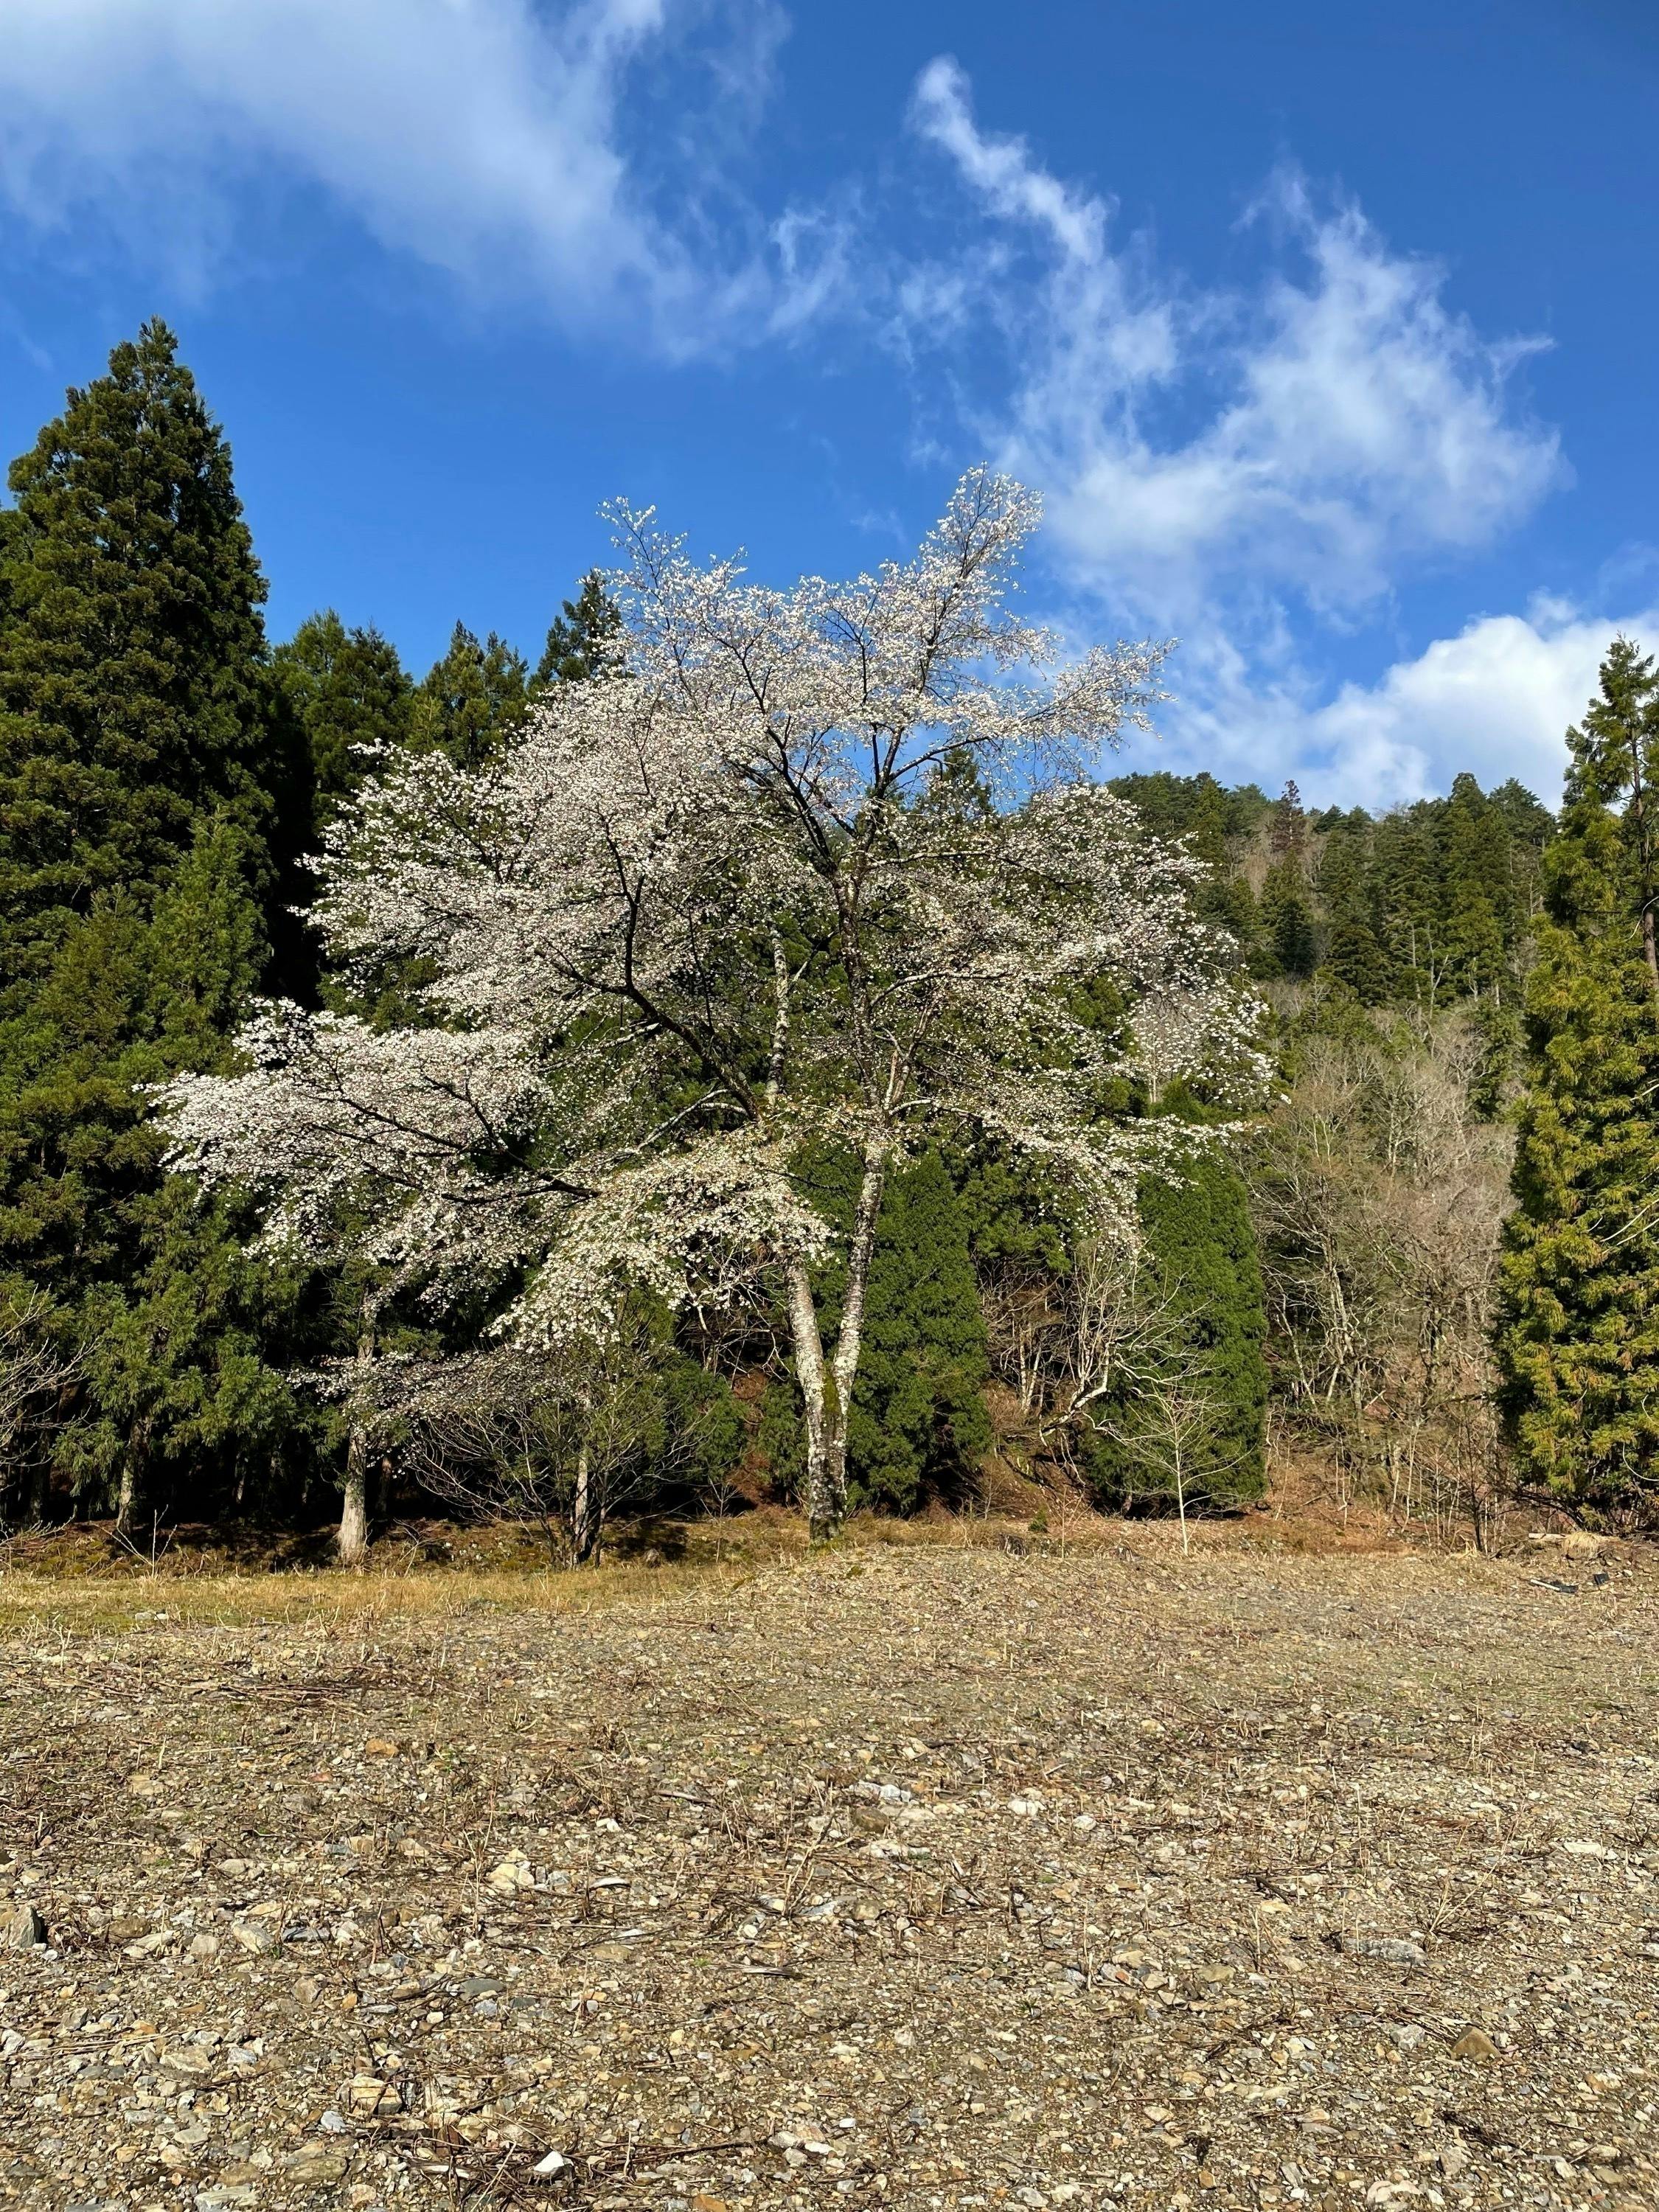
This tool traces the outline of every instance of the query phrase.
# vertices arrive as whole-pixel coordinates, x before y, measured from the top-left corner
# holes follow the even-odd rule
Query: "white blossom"
[[[1115,1107],[1124,1076],[1209,1078],[1234,1093],[1252,1077],[1249,1005],[1228,981],[1222,941],[1193,918],[1196,862],[1148,835],[1133,808],[1088,779],[1103,755],[1151,713],[1162,648],[1126,645],[1064,663],[1055,638],[1008,611],[1013,559],[1038,519],[1035,498],[1004,477],[972,472],[915,559],[839,585],[809,577],[786,592],[751,584],[734,560],[698,566],[644,514],[612,509],[623,564],[611,580],[626,620],[614,659],[588,682],[552,687],[498,761],[465,774],[438,755],[390,760],[322,855],[319,916],[332,960],[368,992],[390,963],[418,977],[419,1026],[267,1008],[244,1036],[245,1074],[184,1079],[167,1093],[180,1166],[264,1194],[270,1234],[324,1247],[348,1218],[368,1256],[433,1282],[498,1283],[491,1326],[503,1344],[545,1346],[591,1330],[630,1282],[670,1300],[769,1270],[788,1291],[817,1521],[836,1517],[873,1221],[890,1162],[941,1132],[991,1134],[1067,1176],[1104,1227],[1132,1215],[1135,1178],[1166,1139]],[[842,1329],[831,1355],[819,1340],[806,1269],[828,1234],[799,1188],[799,1163],[829,1141],[864,1160]],[[1108,1026],[1078,996],[1099,983],[1116,992],[1123,1017]]]

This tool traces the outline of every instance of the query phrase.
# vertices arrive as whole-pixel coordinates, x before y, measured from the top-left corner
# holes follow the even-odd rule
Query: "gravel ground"
[[[1577,1581],[1558,1562],[1275,1557],[1134,1531],[1115,1547],[1069,1558],[921,1547],[777,1565],[746,1580],[636,1586],[585,1612],[549,1611],[528,1579],[399,1613],[395,1601],[216,1626],[165,1614],[108,1626],[11,1603],[0,1692],[0,1897],[15,1942],[0,1957],[0,2201],[58,2209],[552,2204],[696,2212],[813,2206],[1658,2205],[1659,1576],[1639,1559]]]

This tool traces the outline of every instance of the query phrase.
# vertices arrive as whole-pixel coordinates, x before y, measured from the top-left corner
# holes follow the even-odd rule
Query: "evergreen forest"
[[[245,1070],[244,1029],[271,1000],[392,1038],[431,1020],[421,959],[346,960],[315,918],[313,856],[350,840],[367,793],[411,759],[464,778],[506,761],[537,714],[601,679],[623,619],[601,568],[572,580],[539,641],[455,629],[432,668],[408,669],[388,638],[325,608],[275,641],[226,437],[164,325],[149,323],[11,465],[0,523],[0,1522],[8,1530],[106,1519],[131,1543],[185,1522],[334,1528],[348,1559],[390,1518],[454,1512],[532,1519],[563,1558],[591,1558],[616,1522],[796,1502],[811,1439],[783,1292],[762,1285],[678,1304],[643,1285],[601,1348],[535,1361],[492,1351],[483,1310],[367,1252],[360,1193],[336,1194],[337,1236],[272,1237],[249,1190],[187,1172],[162,1111],[173,1085]],[[1110,1112],[1150,1132],[1131,1245],[1103,1245],[1043,1166],[978,1130],[929,1134],[872,1186],[848,1148],[817,1138],[797,1165],[831,1236],[812,1259],[811,1291],[831,1334],[860,1298],[863,1351],[844,1427],[848,1505],[891,1515],[969,1510],[1006,1496],[1041,1521],[1065,1501],[1131,1513],[1232,1513],[1276,1492],[1370,1506],[1476,1542],[1499,1499],[1527,1498],[1592,1526],[1641,1527],[1659,1510],[1659,962],[1658,678],[1638,644],[1616,639],[1576,728],[1561,794],[1458,775],[1449,793],[1375,814],[1147,769],[1145,743],[1126,749],[1109,791],[1195,863],[1186,895],[1249,1003],[1269,1076],[1249,1113],[1147,1055],[1116,1081]],[[949,762],[922,802],[969,821],[992,803],[968,761]],[[1124,1020],[1121,995],[1079,973],[1067,1018],[1104,1034]],[[471,1394],[425,1400],[417,1381],[437,1360],[475,1362]],[[813,952],[779,940],[777,958],[807,972]]]

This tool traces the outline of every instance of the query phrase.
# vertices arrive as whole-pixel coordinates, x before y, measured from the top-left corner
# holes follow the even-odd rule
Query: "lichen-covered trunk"
[[[832,1360],[826,1360],[805,1262],[798,1258],[790,1262],[790,1309],[797,1377],[802,1393],[805,1432],[806,1504],[810,1540],[817,1543],[835,1535],[846,1517],[848,1431],[861,1348],[867,1284],[876,1225],[884,1190],[889,1148],[884,1139],[872,1139],[866,1146],[848,1253],[842,1322]]]
[[[805,1500],[811,1540],[817,1541],[833,1533],[845,1513],[844,1493],[838,1498],[830,1487],[826,1452],[826,1370],[821,1337],[805,1261],[797,1255],[790,1260],[788,1269],[789,1306],[797,1381],[802,1393],[805,1454]]]
[[[357,1388],[353,1395],[341,1517],[337,1539],[337,1556],[343,1567],[359,1569],[366,1564],[368,1545],[368,1474],[372,1437],[368,1410],[362,1394],[375,1351],[375,1322],[377,1309],[367,1296],[363,1304],[356,1359]]]

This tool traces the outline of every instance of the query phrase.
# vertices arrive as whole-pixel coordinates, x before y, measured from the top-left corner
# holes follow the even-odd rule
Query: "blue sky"
[[[1039,487],[1048,510],[1027,596],[1075,638],[1178,635],[1160,744],[1138,740],[1132,764],[1195,768],[1374,805],[1444,787],[1461,766],[1556,794],[1561,738],[1617,626],[1658,643],[1659,13],[1648,0],[1158,0],[1156,5],[765,0],[0,0],[0,442],[15,453],[147,313],[167,315],[230,434],[281,636],[318,605],[386,629],[419,672],[459,617],[535,650],[554,605],[606,550],[597,505],[624,492],[710,552],[742,544],[765,575],[855,570],[914,543],[966,464],[989,458]]]

